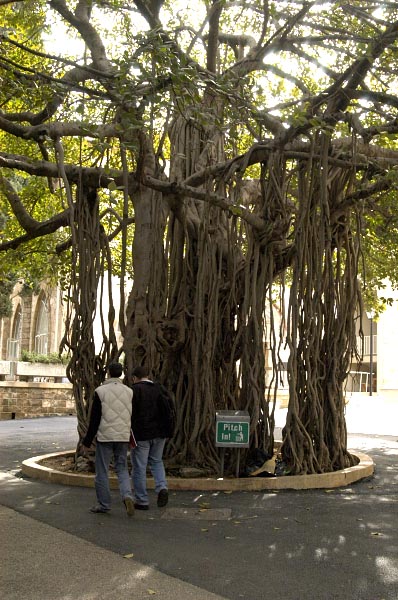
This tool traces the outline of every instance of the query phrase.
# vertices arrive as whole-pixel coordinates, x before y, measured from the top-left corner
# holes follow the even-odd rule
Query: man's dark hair
[[[121,376],[123,372],[123,368],[122,364],[118,362],[109,363],[108,370],[111,377],[119,377]]]
[[[147,378],[149,374],[147,367],[143,366],[138,366],[136,367],[135,367],[132,373],[133,378],[134,377],[137,377],[138,379]]]

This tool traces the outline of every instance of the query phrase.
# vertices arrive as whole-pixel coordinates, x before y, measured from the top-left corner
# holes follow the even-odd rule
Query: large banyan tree
[[[135,365],[144,363],[175,395],[179,424],[167,450],[172,463],[217,469],[214,423],[217,409],[249,411],[251,448],[273,451],[274,410],[282,348],[288,351],[289,406],[281,451],[286,471],[295,474],[333,471],[354,463],[348,451],[344,411],[344,383],[355,347],[355,317],[361,310],[361,286],[364,280],[362,237],[379,206],[384,206],[379,229],[383,231],[383,218],[394,220],[398,125],[397,72],[398,9],[395,2],[335,2],[199,0],[195,3],[172,0],[101,1],[89,0],[0,2],[1,138],[0,173],[3,228],[0,246],[3,271],[30,253],[47,255],[42,269],[58,266],[69,305],[62,350],[70,351],[69,375],[74,386],[80,434],[85,431],[94,387],[103,380],[106,363],[124,355],[127,379]],[[93,343],[94,314],[101,313],[103,344],[99,350]],[[115,315],[112,298],[114,276],[120,277],[120,315]],[[108,315],[101,310],[103,295],[111,293]],[[113,327],[116,317],[120,324],[121,344]],[[125,299],[126,280],[134,281]]]

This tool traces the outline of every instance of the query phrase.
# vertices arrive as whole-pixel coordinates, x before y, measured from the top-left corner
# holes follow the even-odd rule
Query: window
[[[48,354],[49,313],[47,301],[46,297],[44,295],[39,298],[38,304],[36,324],[35,337],[35,352],[42,354]]]
[[[20,349],[22,333],[22,312],[21,307],[22,306],[18,305],[14,317],[13,325],[12,330],[12,334],[11,338],[7,342],[7,360],[19,360],[20,353]]]

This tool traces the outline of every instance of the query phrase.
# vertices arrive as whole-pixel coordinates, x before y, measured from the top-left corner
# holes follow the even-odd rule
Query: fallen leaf
[[[208,529],[204,528],[203,529],[202,527],[201,532],[208,532]]]
[[[151,589],[147,589],[147,592],[151,595],[155,595],[157,592]]]
[[[273,527],[274,530],[279,530],[282,528],[278,527]]]
[[[135,555],[132,553],[124,555],[124,558],[131,558]]]
[[[374,536],[381,536],[384,535],[380,532],[371,532],[371,535]]]

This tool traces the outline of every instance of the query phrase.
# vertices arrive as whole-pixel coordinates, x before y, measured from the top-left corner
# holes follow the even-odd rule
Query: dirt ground
[[[40,461],[41,465],[58,471],[65,472],[76,472],[74,454],[69,456],[56,456],[47,458]]]

